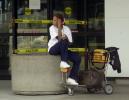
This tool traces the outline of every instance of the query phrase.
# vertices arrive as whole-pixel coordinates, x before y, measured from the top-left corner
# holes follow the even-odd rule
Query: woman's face
[[[53,25],[57,27],[62,26],[63,25],[63,21],[59,18],[55,16],[53,18]]]
[[[53,24],[54,26],[58,26],[58,19],[55,15],[53,18]]]

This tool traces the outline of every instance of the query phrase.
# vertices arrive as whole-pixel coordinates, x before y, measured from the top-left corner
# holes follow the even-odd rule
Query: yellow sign
[[[72,8],[70,7],[66,7],[64,10],[66,15],[71,15],[72,13]]]
[[[25,8],[25,15],[30,15],[31,13],[31,9],[27,8]]]

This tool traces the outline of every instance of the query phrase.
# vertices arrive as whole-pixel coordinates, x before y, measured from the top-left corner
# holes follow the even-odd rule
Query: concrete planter
[[[61,77],[61,73],[59,68],[60,58],[59,56],[52,56],[48,54],[42,55],[20,55],[12,54],[11,57],[10,62],[11,66],[12,82],[12,89],[15,94],[35,95],[40,94],[56,94],[65,93],[65,89],[64,88],[61,84],[62,80]]]

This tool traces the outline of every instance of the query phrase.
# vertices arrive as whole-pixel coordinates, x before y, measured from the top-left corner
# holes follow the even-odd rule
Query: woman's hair
[[[61,19],[62,22],[64,22],[64,18],[63,14],[59,13],[55,13],[54,16],[55,16],[60,19]]]

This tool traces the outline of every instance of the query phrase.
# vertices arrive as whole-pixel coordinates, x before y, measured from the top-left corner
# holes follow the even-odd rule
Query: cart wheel
[[[74,90],[72,88],[68,88],[68,95],[70,96],[74,95]]]
[[[111,84],[106,84],[104,87],[104,92],[109,95],[113,93],[113,88]]]
[[[90,93],[95,93],[96,89],[95,91],[95,88],[87,88],[87,91]]]

